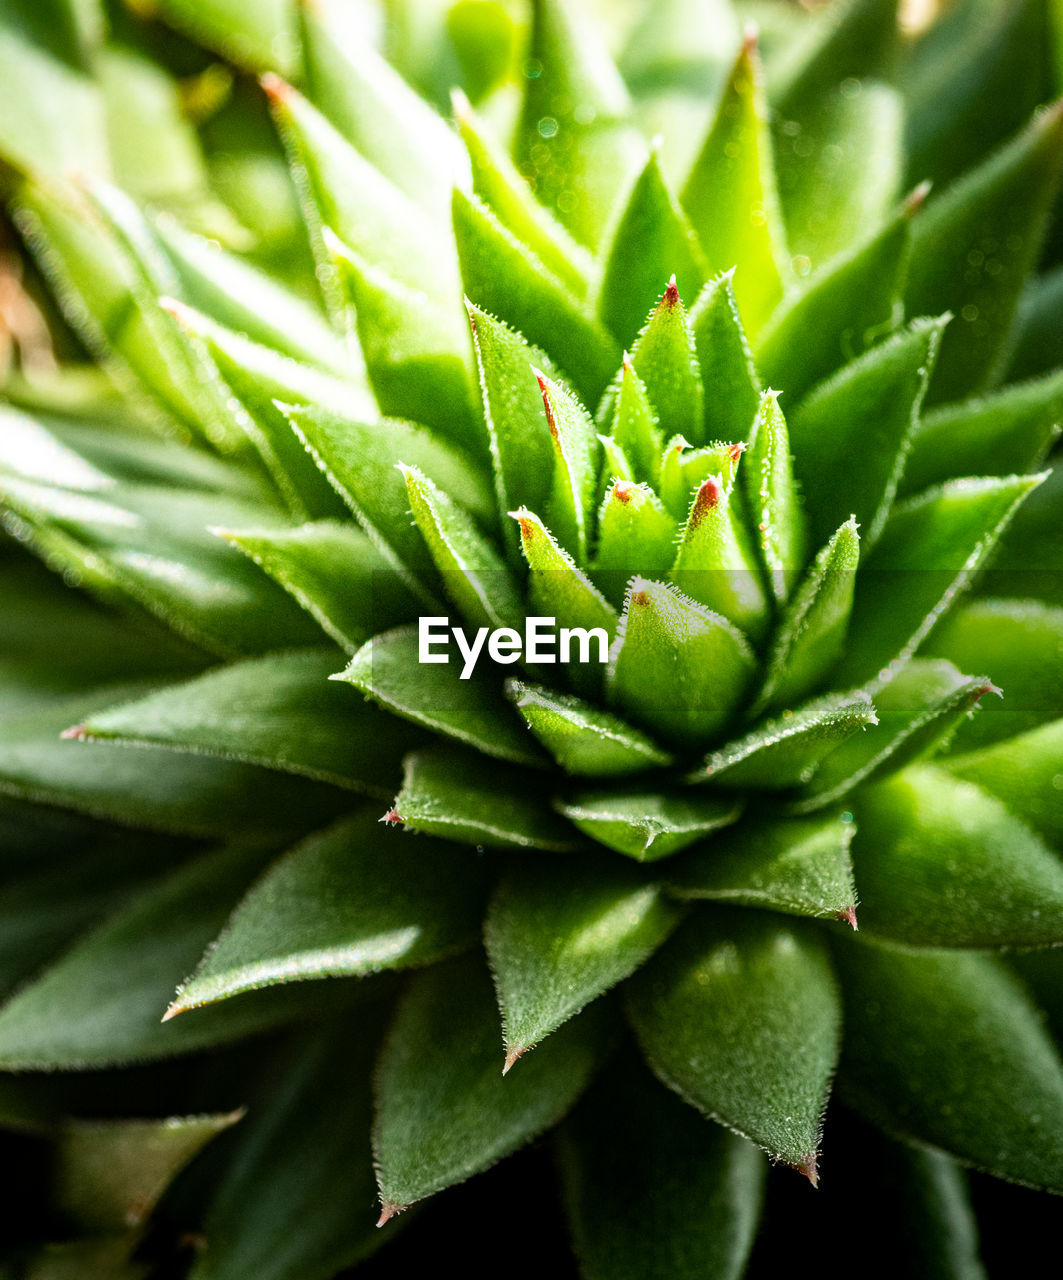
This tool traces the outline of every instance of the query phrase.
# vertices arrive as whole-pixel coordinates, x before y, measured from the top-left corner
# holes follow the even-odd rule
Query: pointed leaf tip
[[[403,825],[405,820],[395,808],[390,808],[378,821],[390,826]]]
[[[377,1228],[383,1227],[394,1217],[401,1213],[407,1206],[398,1204],[390,1201],[383,1201],[381,1205],[381,1212],[376,1224]]]
[[[294,89],[280,76],[272,72],[268,72],[260,77],[260,86],[272,106],[284,106],[291,98]]]
[[[806,1159],[792,1166],[806,1177],[813,1188],[818,1189],[819,1182],[818,1165],[818,1156],[812,1155]]]
[[[505,1061],[502,1072],[503,1078],[507,1075],[524,1054],[528,1051],[528,1046],[523,1046],[507,1049],[505,1056]]]
[[[837,913],[837,919],[845,921],[849,923],[854,932],[858,931],[858,924],[855,904]]]
[[[89,740],[90,735],[85,724],[77,724],[62,731],[59,735],[61,740],[75,740],[83,742]]]

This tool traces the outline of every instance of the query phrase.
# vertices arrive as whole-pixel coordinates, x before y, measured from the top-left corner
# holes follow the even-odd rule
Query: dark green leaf
[[[329,681],[338,663],[333,650],[304,650],[252,659],[217,668],[197,678],[121,704],[95,711],[65,734],[80,739],[115,739],[124,744],[148,745],[257,765],[376,795],[389,795],[411,739],[390,716],[383,715],[359,698],[341,692]]]
[[[745,442],[758,407],[760,388],[749,347],[738,311],[733,282],[734,270],[730,270],[709,281],[691,308],[690,319],[697,361],[704,387],[705,419],[703,434],[699,435],[694,424],[689,428],[694,443],[700,444],[715,439]]]
[[[780,710],[814,691],[844,652],[859,559],[859,539],[856,522],[849,519],[834,535],[819,553],[789,603],[775,634],[762,690],[755,705],[756,711]]]
[[[307,839],[271,865],[244,897],[193,975],[182,983],[168,1009],[167,1018],[264,987],[327,977],[361,976],[383,970],[425,965],[476,942],[482,906],[482,876],[471,852],[425,839],[397,839],[383,828],[375,814],[364,813]]]
[[[944,950],[913,952],[853,941],[837,950],[845,1000],[846,1037],[839,1079],[840,1093],[887,1131],[944,1150],[963,1162],[1018,1182],[1059,1190],[1063,1182],[1058,1135],[1063,1125],[1063,1065],[1022,985],[995,957]]]
[[[937,181],[951,179],[978,161],[994,146],[1023,125],[1032,111],[1053,96],[1049,51],[1053,40],[1046,27],[1049,12],[1039,0],[1015,0],[1003,5],[991,0],[965,0],[942,11],[912,45],[905,83],[908,116],[906,134],[909,172],[915,181],[931,175]]]
[[[352,523],[318,521],[291,528],[261,531],[222,531],[222,536],[249,557],[301,605],[337,645],[351,654],[375,631],[413,615],[418,604],[369,537]]]
[[[437,748],[411,754],[406,758],[404,784],[386,819],[407,825],[411,830],[483,847],[510,849],[530,848],[563,852],[579,847],[584,843],[566,822],[552,810],[547,796],[534,786],[526,773],[450,749]]]
[[[968,583],[1027,494],[1040,483],[1044,476],[956,480],[898,505],[858,577],[848,651],[840,678],[853,684],[876,676],[891,660],[910,656],[930,631],[946,606]]]
[[[405,1206],[481,1172],[558,1121],[585,1088],[608,1047],[608,1022],[597,1009],[588,1012],[557,1033],[509,1078],[503,1080],[498,1061],[498,1017],[488,975],[479,957],[433,967],[413,979],[400,1003],[378,1063],[373,1147],[384,1221]]]
[[[163,1025],[159,1021],[178,981],[190,971],[220,928],[246,885],[269,857],[266,848],[246,846],[210,853],[167,878],[87,936],[0,1009],[0,1060],[7,1069],[76,1069],[163,1058],[235,1040],[278,1024],[321,1013],[322,1007],[350,1002],[358,992],[345,983],[324,984],[316,1002],[304,988],[246,995],[222,1009],[197,1012]]]
[[[755,344],[757,365],[768,384],[788,394],[794,404],[816,383],[834,373],[895,327],[901,313],[899,297],[903,284],[909,234],[909,219],[926,193],[919,190],[882,229],[825,264],[802,289],[795,289],[774,315]]]
[[[1000,693],[985,677],[964,677],[950,662],[913,659],[893,675],[891,680],[875,688],[875,707],[880,721],[872,733],[856,736],[840,746],[824,763],[811,782],[808,798],[796,803],[795,809],[806,812],[834,802],[858,785],[900,769],[912,761],[940,750],[987,693]]]
[[[479,201],[456,190],[454,200],[454,225],[465,293],[478,308],[495,314],[513,326],[531,342],[541,346],[567,374],[578,392],[589,404],[596,404],[620,361],[620,351],[611,336],[595,321],[587,318],[576,296],[544,266],[528,247],[519,242]]]
[[[998,475],[1017,474],[1033,470],[1041,464],[1058,435],[1063,419],[1063,374],[1056,374],[1024,384],[1013,384],[999,392],[980,399],[944,406],[927,414],[916,426],[902,482],[902,493],[912,493],[957,474]]]
[[[648,300],[657,295],[662,281],[672,277],[682,295],[695,298],[707,275],[700,247],[684,213],[670,192],[661,173],[658,156],[655,150],[629,193],[606,256],[598,299],[598,315],[625,349],[635,340],[645,321]]]
[[[497,681],[489,675],[471,673],[468,679],[461,678],[459,657],[448,663],[422,662],[419,658],[419,637],[417,628],[406,627],[373,636],[358,652],[342,674],[333,678],[349,683],[388,710],[435,732],[455,739],[483,753],[520,764],[541,765],[544,758],[498,693]]]
[[[1052,721],[1018,736],[948,760],[947,766],[954,775],[976,783],[1004,802],[1009,810],[1039,831],[1056,846],[1063,837],[1063,719]]]
[[[244,833],[293,833],[336,815],[350,804],[349,793],[321,783],[283,775],[243,763],[171,752],[167,757],[110,743],[60,741],[60,734],[97,711],[148,693],[147,686],[106,686],[92,693],[54,701],[46,708],[4,719],[0,741],[0,792],[136,827],[208,837]]]
[[[951,743],[954,750],[967,750],[1001,741],[1063,715],[1063,690],[1055,680],[1063,644],[1063,611],[1033,600],[1017,601],[988,599],[972,601],[946,619],[932,634],[923,653],[948,659],[964,671],[980,667],[990,673],[1003,689],[1003,699],[961,723]]]
[[[700,240],[710,272],[719,273],[738,266],[734,279],[735,294],[747,331],[754,337],[783,295],[781,268],[786,250],[775,188],[767,108],[763,95],[762,76],[754,36],[747,38],[732,70],[713,123],[682,193],[682,201]]]
[[[369,1138],[372,1108],[370,1083],[375,1025],[365,1010],[355,1019],[336,1020],[318,1029],[286,1056],[267,1094],[241,1124],[234,1151],[208,1209],[204,1226],[210,1245],[200,1255],[191,1273],[195,1280],[236,1280],[252,1274],[259,1280],[330,1280],[336,1271],[354,1264],[384,1242],[373,1226],[374,1183]]]
[[[701,908],[656,958],[630,984],[629,1010],[639,1042],[652,1068],[662,1081],[706,1114],[756,1142],[775,1157],[802,1170],[814,1182],[822,1118],[841,1040],[841,1004],[828,954],[818,936],[765,913]]]
[[[20,528],[34,545],[74,583],[85,586],[98,595],[142,606],[182,636],[211,652],[225,656],[313,642],[317,630],[298,606],[238,553],[210,531],[215,524],[271,527],[279,515],[268,507],[211,494],[135,485],[115,485],[97,496],[1,476],[0,489]]]
[[[841,818],[787,819],[757,825],[745,824],[721,835],[692,852],[670,871],[667,890],[684,899],[707,899],[769,909],[789,914],[846,919],[855,927],[857,898],[850,852],[854,828],[849,814]]]
[[[572,695],[514,680],[508,683],[506,691],[532,732],[562,767],[570,774],[595,777],[620,776],[671,763],[672,757],[656,745],[649,737],[614,715]]]
[[[604,867],[598,857],[579,861],[527,860],[503,875],[491,899],[484,923],[485,942],[503,1020],[506,1072],[532,1047],[602,994],[640,967],[679,922],[681,908],[663,898],[657,885],[649,882],[629,864],[614,862]]]
[[[954,780],[939,770],[917,767],[861,793],[853,802],[859,828],[852,852],[862,901],[861,922],[872,933],[913,946],[993,947],[1054,945],[1063,942],[1063,869],[1057,856],[1000,802],[973,784]]]
[[[859,691],[849,694],[830,694],[782,715],[711,753],[688,778],[689,782],[767,790],[798,786],[809,782],[827,757],[851,736],[878,724],[875,708],[866,692]]]
[[[909,442],[935,360],[945,322],[920,320],[850,363],[806,397],[792,416],[791,436],[794,448],[794,470],[806,499],[812,544],[819,545],[849,516],[859,523],[865,545],[873,544],[881,532],[902,475]],[[950,465],[949,479],[958,471]]]
[[[694,1121],[688,1108],[654,1083],[644,1070],[617,1064],[561,1128],[561,1171],[576,1248],[587,1280],[646,1280],[661,1275],[676,1280],[740,1280],[754,1237],[762,1203],[765,1161],[753,1145],[717,1126]]]
[[[912,226],[912,249],[905,303],[910,314],[939,314],[949,309],[956,318],[945,336],[928,398],[935,403],[971,394],[991,384],[1005,355],[1005,344],[1020,290],[1038,255],[1048,212],[1056,189],[1063,156],[1063,111],[1054,107],[1035,120],[1024,132],[929,204]]]
[[[165,1120],[73,1120],[61,1130],[56,1146],[55,1194],[58,1207],[88,1233],[117,1234],[145,1223],[166,1189],[187,1163],[214,1137],[242,1119],[242,1111],[223,1115],[219,1114],[169,1118]]]
[[[711,833],[738,820],[742,805],[735,799],[676,794],[658,791],[589,791],[578,793],[556,806],[572,823],[595,841],[640,862],[651,862],[673,855]]]
[[[897,38],[897,5],[890,0],[834,0],[833,4],[820,11],[817,21],[806,25],[801,37],[793,41],[780,57],[772,82],[772,100],[785,115],[800,115],[826,91],[845,79],[883,75],[891,69]]]

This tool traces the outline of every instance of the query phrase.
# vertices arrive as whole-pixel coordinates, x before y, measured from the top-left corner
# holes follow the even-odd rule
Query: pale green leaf
[[[755,659],[746,639],[731,623],[665,584],[635,577],[631,583],[605,680],[610,700],[633,719],[670,742],[697,748],[722,731],[739,707],[755,672]]]

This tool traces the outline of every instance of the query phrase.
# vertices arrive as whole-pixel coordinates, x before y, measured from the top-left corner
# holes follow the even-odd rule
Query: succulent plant
[[[965,1167],[1044,1191],[1063,1189],[1063,631],[1063,529],[1052,449],[1063,417],[1063,310],[1057,204],[1063,137],[1049,4],[959,0],[942,7],[845,0],[824,8],[686,0],[596,8],[557,0],[396,0],[382,6],[242,0],[6,0],[0,7],[0,172],[9,217],[0,298],[9,368],[1,409],[0,980],[0,1142],[30,1170],[2,1246],[12,1277],[328,1280],[391,1239],[416,1249],[420,1205],[549,1133],[579,1267],[592,1280],[732,1278],[774,1271],[770,1238],[755,1245],[765,1197],[790,1197],[834,1241],[846,1216],[877,1213],[875,1248],[906,1276],[983,1276]],[[570,632],[570,649],[526,647],[542,620]],[[795,1226],[786,1264],[814,1249]],[[853,1210],[850,1171],[875,1201]]]

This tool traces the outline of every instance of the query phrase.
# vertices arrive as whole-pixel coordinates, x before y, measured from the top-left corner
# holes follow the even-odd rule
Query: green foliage
[[[968,1201],[961,1166],[1062,1192],[1063,608],[1060,159],[1060,10],[1042,0],[959,0],[918,13],[885,0],[792,5],[703,0],[576,5],[556,0],[268,0],[0,0],[0,899],[0,1134],[26,1176],[0,1242],[0,1270],[32,1279],[331,1280],[389,1239],[372,1227],[418,1201],[445,1191],[556,1128],[563,1196],[582,1273],[591,1280],[739,1280],[860,1241],[905,1274],[980,1279],[974,1208],[992,1214],[991,1190]],[[475,634],[551,618],[577,641],[556,663],[484,644],[477,661],[420,662],[423,619]],[[758,1245],[767,1160],[830,1180],[803,1234],[772,1205],[768,1242]]]

